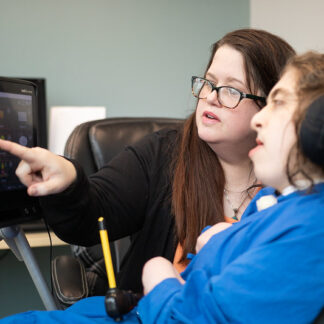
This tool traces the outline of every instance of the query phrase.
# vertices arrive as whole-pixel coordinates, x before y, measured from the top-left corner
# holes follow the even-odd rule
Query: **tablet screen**
[[[37,121],[37,89],[35,85],[29,82],[20,80],[0,77],[0,138],[18,143],[27,147],[32,147],[37,145],[36,131],[38,126]],[[38,199],[33,197],[28,196],[26,188],[19,180],[15,173],[15,171],[19,163],[19,159],[12,155],[0,149],[0,227],[9,226],[15,224],[20,224],[35,219],[41,218],[41,212]]]
[[[32,94],[25,94],[9,92],[9,88],[4,91],[0,89],[0,138],[3,139],[13,141],[24,146],[32,147],[34,143],[33,132],[33,98]],[[15,175],[15,171],[19,163],[19,159],[8,153],[0,150],[0,191],[13,190],[24,187],[23,186]]]

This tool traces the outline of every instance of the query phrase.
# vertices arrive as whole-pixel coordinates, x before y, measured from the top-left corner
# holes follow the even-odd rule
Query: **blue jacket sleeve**
[[[188,277],[186,284],[182,286],[176,279],[167,279],[154,288],[140,303],[138,310],[143,323],[226,323],[230,322],[241,323],[308,323],[312,322],[323,306],[324,294],[324,265],[319,256],[324,255],[323,238],[318,236],[323,234],[306,235],[301,232],[299,236],[287,234],[286,238],[251,249],[226,266],[219,275],[213,275],[204,269],[194,270]],[[322,244],[313,244],[317,242]]]

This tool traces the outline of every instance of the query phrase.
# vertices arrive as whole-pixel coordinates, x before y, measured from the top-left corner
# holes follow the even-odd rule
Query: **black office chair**
[[[83,123],[75,128],[69,137],[66,144],[64,155],[69,158],[77,160],[83,167],[87,175],[92,174],[102,167],[127,146],[133,144],[146,135],[167,127],[172,128],[177,127],[184,121],[180,119],[164,118],[153,118],[111,118]],[[59,304],[64,308],[69,306],[81,299],[89,296],[104,295],[108,288],[107,280],[104,261],[102,255],[101,244],[89,247],[72,246],[73,256],[60,256],[54,259],[52,263],[52,276],[55,296]],[[115,271],[118,272],[120,267],[121,262],[130,244],[130,238],[128,237],[111,243],[111,250]]]
[[[321,312],[314,322],[313,324],[324,324],[324,307]]]

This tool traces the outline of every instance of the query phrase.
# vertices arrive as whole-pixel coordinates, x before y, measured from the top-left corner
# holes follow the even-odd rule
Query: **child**
[[[219,223],[207,230],[197,239],[197,253],[185,271],[179,276],[170,262],[160,257],[149,260],[143,270],[143,284],[146,295],[132,312],[123,318],[126,323],[258,323],[311,323],[324,306],[324,166],[324,161],[317,156],[323,156],[323,122],[317,127],[309,129],[305,122],[309,122],[308,111],[308,107],[315,107],[324,113],[323,99],[324,93],[324,54],[308,53],[292,59],[285,69],[281,78],[269,94],[267,106],[253,117],[251,124],[257,135],[257,146],[248,153],[255,167],[255,174],[262,183],[274,187],[262,189],[253,200],[243,215],[241,221],[232,225]],[[32,312],[15,315],[4,319],[2,323],[22,322],[27,323],[59,323],[110,323],[114,322],[105,314],[103,297],[92,297],[76,304],[65,311]],[[314,142],[319,154],[304,155]]]

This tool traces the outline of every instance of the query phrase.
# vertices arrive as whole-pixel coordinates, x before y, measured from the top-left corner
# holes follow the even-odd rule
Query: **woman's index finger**
[[[24,160],[27,162],[32,162],[34,159],[34,154],[32,153],[30,148],[23,146],[14,142],[9,141],[0,139],[0,149],[8,152],[16,156],[22,160]]]

